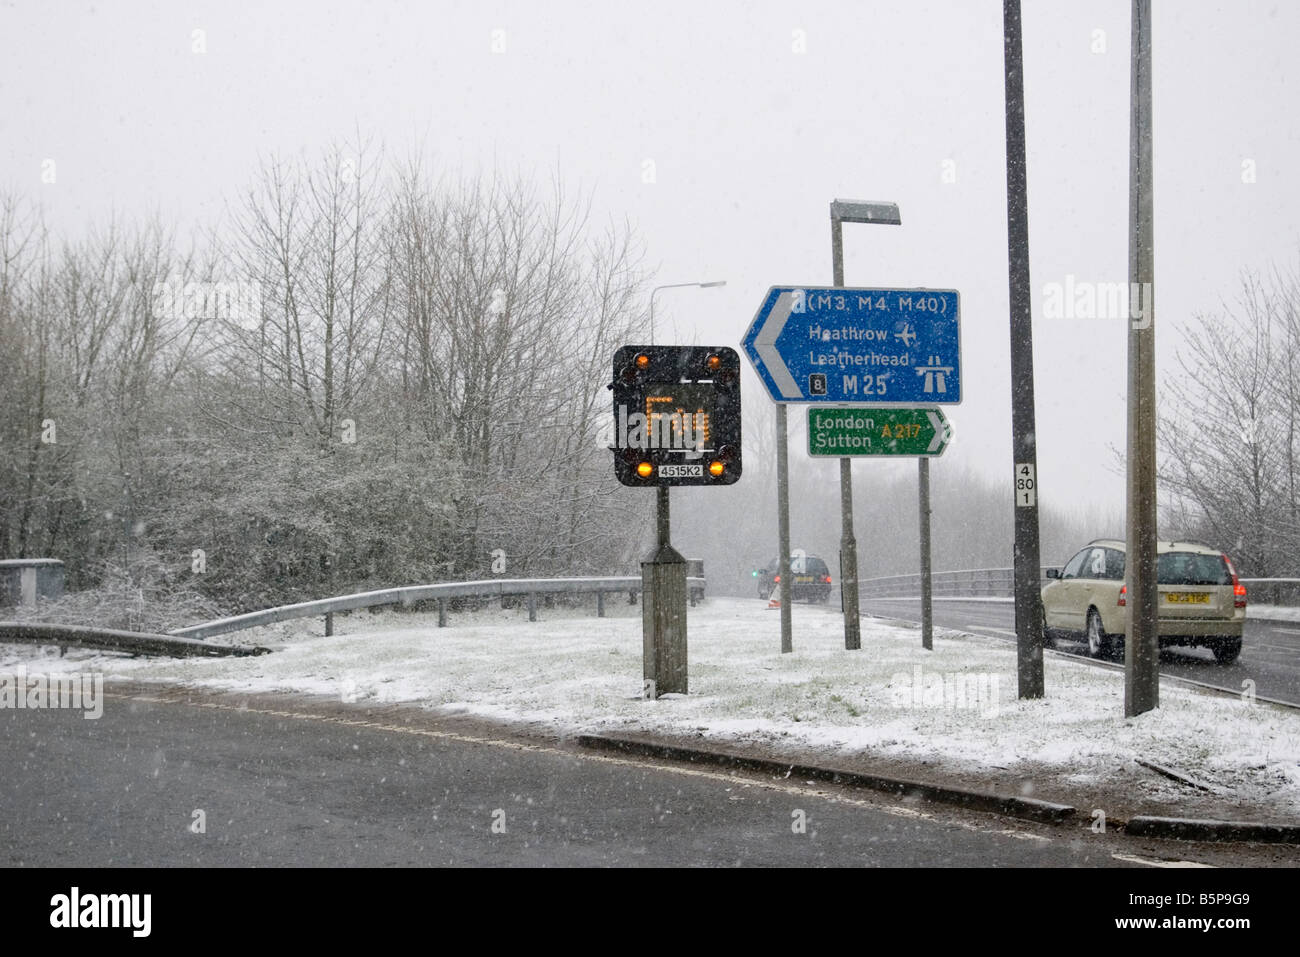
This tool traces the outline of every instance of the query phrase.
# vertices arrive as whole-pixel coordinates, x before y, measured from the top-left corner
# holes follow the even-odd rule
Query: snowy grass
[[[96,669],[129,677],[252,692],[289,691],[379,703],[415,702],[431,710],[533,724],[556,734],[641,731],[807,750],[832,758],[861,754],[937,760],[972,771],[1047,766],[1078,782],[1099,781],[1138,758],[1174,767],[1236,799],[1288,818],[1300,817],[1300,713],[1162,682],[1160,710],[1133,720],[1123,718],[1123,674],[1047,656],[1047,699],[1025,702],[1016,699],[1014,647],[992,639],[936,634],[933,652],[921,650],[918,630],[864,619],[861,652],[844,651],[840,616],[824,608],[794,606],[794,654],[780,655],[778,614],[756,600],[714,599],[689,612],[690,693],[687,697],[642,701],[640,609],[609,602],[610,618],[572,609],[541,610],[539,623],[528,624],[526,611],[493,609],[452,617],[451,628],[436,628],[436,617],[390,611],[337,618],[334,637],[289,634],[276,654],[256,658],[153,660],[81,653],[33,658],[31,649],[5,648],[0,671],[24,662],[30,671]],[[966,682],[967,701],[956,700],[956,682]]]

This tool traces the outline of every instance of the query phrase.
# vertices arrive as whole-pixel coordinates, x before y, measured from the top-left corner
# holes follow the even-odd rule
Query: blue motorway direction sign
[[[890,404],[901,403],[958,404],[961,400],[959,293],[952,290],[809,287],[770,287],[741,345],[775,402]]]

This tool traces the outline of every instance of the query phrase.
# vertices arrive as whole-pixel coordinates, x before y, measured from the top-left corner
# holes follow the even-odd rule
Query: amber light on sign
[[[664,435],[670,440],[663,446],[709,448],[711,441],[710,417],[704,406],[704,395],[696,385],[680,385],[672,389],[678,397],[661,392],[646,396],[645,412],[648,435]],[[696,411],[688,412],[689,405],[695,405]]]
[[[640,462],[637,467],[637,472],[640,477],[645,478],[649,478],[653,473],[654,469],[652,464],[648,462]]]
[[[709,466],[709,471],[712,476],[721,476],[725,469],[724,463],[718,461],[714,461]]]

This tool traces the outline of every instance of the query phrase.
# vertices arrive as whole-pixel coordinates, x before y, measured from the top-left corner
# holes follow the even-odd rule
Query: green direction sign
[[[828,407],[808,406],[809,455],[816,457],[876,456],[937,456],[942,454],[952,436],[951,426],[939,408]]]

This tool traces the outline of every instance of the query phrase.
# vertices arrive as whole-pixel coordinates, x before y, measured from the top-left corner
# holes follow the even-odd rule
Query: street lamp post
[[[840,556],[841,589],[845,644],[846,649],[855,650],[861,647],[856,542],[853,525],[851,458],[843,456],[840,460],[840,484],[842,519],[842,532]],[[898,204],[889,203],[834,200],[830,206],[833,273],[833,286],[844,287],[842,239],[841,224],[845,222],[902,225]],[[788,577],[789,572],[783,563],[783,576]]]
[[[670,513],[669,490],[668,486],[658,486],[656,498],[656,513],[654,525],[656,529],[656,540],[661,548],[668,541],[670,526]],[[690,287],[713,288],[725,286],[727,281],[711,281],[707,282],[690,282],[659,285],[653,288],[650,295],[650,344],[654,346],[655,332],[654,308],[656,294],[661,290],[666,289]]]
[[[650,299],[650,344],[654,346],[655,331],[654,308],[655,296],[659,291],[664,289],[688,287],[711,288],[725,286],[727,281],[711,281],[709,282],[694,282],[667,284],[654,287],[651,292]]]
[[[685,612],[686,596],[685,567],[682,557],[671,547],[670,498],[668,485],[659,485],[656,489],[656,501],[654,521],[655,543],[651,553],[642,564],[643,663],[645,681],[644,696],[652,700],[667,692],[683,693],[687,692]],[[654,346],[655,330],[654,313],[655,297],[662,289],[693,287],[710,288],[725,286],[725,281],[662,284],[653,288],[650,297],[650,344]],[[670,677],[667,686],[659,684],[665,676]]]

